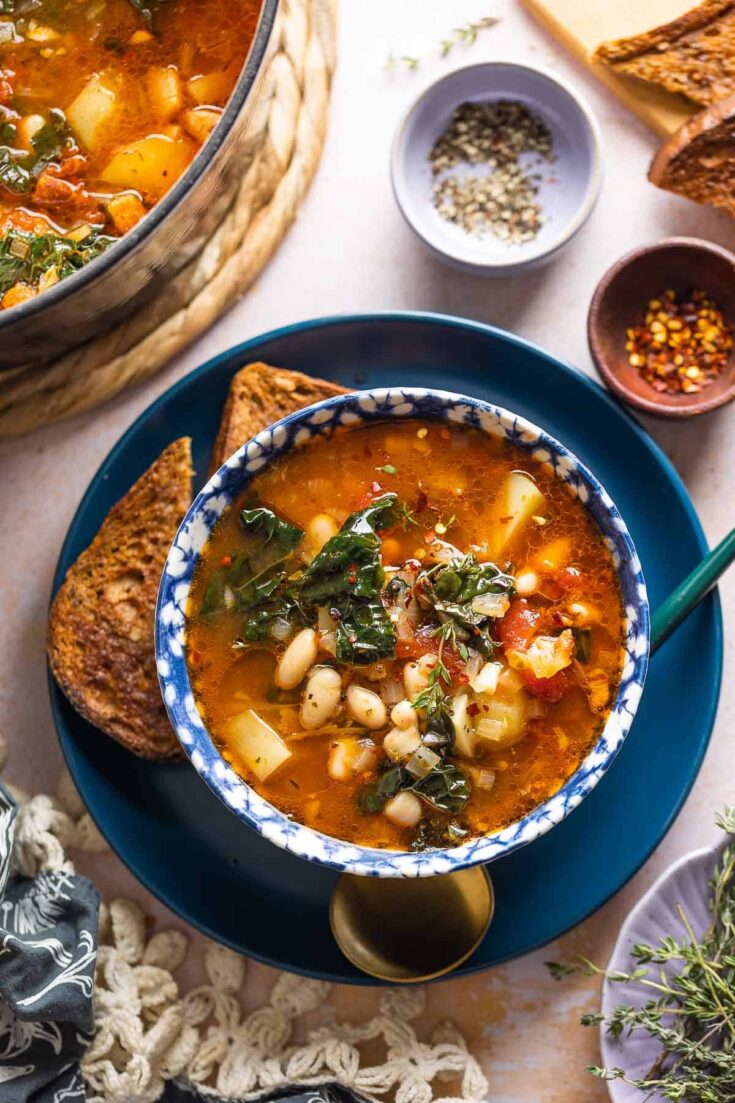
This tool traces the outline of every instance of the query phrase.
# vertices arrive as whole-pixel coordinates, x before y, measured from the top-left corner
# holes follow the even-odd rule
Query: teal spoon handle
[[[720,577],[735,558],[735,528],[693,569],[693,570],[663,603],[652,616],[650,654],[657,650],[703,598],[716,584]]]

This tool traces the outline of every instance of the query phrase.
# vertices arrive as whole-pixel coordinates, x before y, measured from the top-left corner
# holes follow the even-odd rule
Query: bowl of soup
[[[161,581],[156,620],[156,653],[162,692],[172,724],[193,767],[236,816],[278,846],[337,870],[380,876],[429,876],[496,859],[530,842],[562,820],[594,787],[615,757],[633,721],[646,674],[650,617],[641,565],[623,519],[595,476],[561,444],[517,415],[469,397],[415,388],[389,388],[335,397],[287,417],[246,444],[213,476],[189,509],[170,551]]]
[[[60,4],[53,0],[14,0],[0,7],[0,37],[3,59],[0,75],[0,336],[0,370],[53,358],[103,332],[144,303],[198,253],[224,215],[241,180],[247,128],[258,97],[278,0],[106,0],[80,0]]]

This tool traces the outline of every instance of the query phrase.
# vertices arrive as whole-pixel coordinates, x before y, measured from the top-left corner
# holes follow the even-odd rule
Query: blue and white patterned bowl
[[[176,734],[196,771],[236,816],[272,842],[298,856],[336,870],[371,876],[425,876],[442,874],[499,858],[534,840],[560,822],[593,789],[618,752],[634,718],[644,684],[649,652],[649,607],[639,558],[624,522],[607,492],[573,454],[542,430],[514,414],[477,399],[441,391],[416,388],[388,388],[353,393],[326,400],[283,419],[240,448],[209,481],[188,510],[169,553],[160,584],[156,614],[155,643],[158,674],[166,707]],[[246,784],[224,760],[207,731],[193,695],[185,657],[185,622],[190,585],[199,554],[224,510],[239,497],[252,478],[273,461],[334,427],[410,417],[427,418],[474,426],[493,436],[507,439],[560,478],[588,509],[602,532],[619,575],[625,610],[625,662],[619,692],[599,740],[575,773],[556,794],[519,821],[498,832],[446,850],[415,853],[380,850],[335,839],[289,819]]]

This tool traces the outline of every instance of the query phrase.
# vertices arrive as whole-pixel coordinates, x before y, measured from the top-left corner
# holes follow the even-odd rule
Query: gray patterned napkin
[[[12,874],[15,804],[5,789],[0,785],[0,1100],[4,1103],[84,1103],[85,1093],[77,1062],[91,1040],[93,1027],[93,982],[98,929],[99,894],[86,878],[60,871],[43,872],[31,879]]]

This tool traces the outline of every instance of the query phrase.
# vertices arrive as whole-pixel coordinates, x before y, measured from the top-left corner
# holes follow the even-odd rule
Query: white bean
[[[311,518],[307,524],[305,530],[306,540],[309,551],[312,556],[316,556],[322,548],[338,531],[338,526],[332,517],[325,513],[320,513]]]
[[[427,687],[429,674],[436,664],[436,656],[432,654],[427,654],[420,657],[418,661],[406,663],[403,668],[404,689],[407,697],[411,702]]]
[[[377,693],[357,684],[353,684],[347,689],[346,698],[349,713],[360,725],[372,730],[378,730],[387,723],[387,710],[385,704]]]
[[[316,632],[310,628],[303,628],[291,641],[279,659],[275,674],[275,682],[281,689],[291,689],[296,687],[303,679],[316,660],[318,652],[318,638]]]
[[[393,728],[387,733],[383,741],[383,748],[388,757],[397,762],[404,761],[421,745],[421,737],[417,727],[407,729]]]
[[[416,711],[407,699],[403,699],[394,706],[390,714],[392,723],[398,728],[404,730],[416,727],[418,726],[418,719]]]
[[[600,611],[596,606],[576,602],[569,605],[569,611],[574,618],[577,625],[581,626],[593,624],[600,620]]]
[[[387,818],[397,826],[405,828],[416,826],[421,818],[422,812],[421,800],[413,793],[403,790],[385,804],[384,811]]]
[[[300,719],[303,729],[315,729],[323,725],[332,715],[339,705],[341,694],[341,677],[336,669],[326,666],[319,666],[314,668],[310,674],[306,684],[300,710]]]
[[[539,582],[539,577],[535,571],[529,569],[521,572],[517,575],[515,585],[517,594],[522,595],[529,595],[535,593],[538,588]]]

